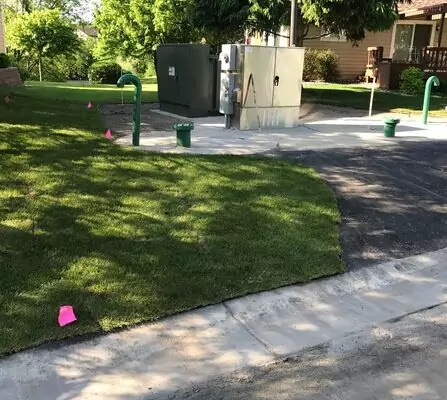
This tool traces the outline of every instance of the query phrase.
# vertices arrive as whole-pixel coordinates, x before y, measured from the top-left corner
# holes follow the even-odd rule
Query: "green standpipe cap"
[[[398,124],[400,123],[400,119],[388,117],[389,118],[385,118],[384,121],[387,124]]]
[[[194,123],[176,123],[178,124],[174,124],[173,127],[175,130],[180,131],[190,130],[194,129]]]

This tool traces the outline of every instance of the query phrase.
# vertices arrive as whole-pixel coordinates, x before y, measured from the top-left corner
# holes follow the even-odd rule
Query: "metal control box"
[[[220,54],[221,68],[221,79],[220,112],[226,115],[229,121],[228,127],[234,127],[241,130],[248,130],[266,127],[295,127],[299,125],[304,59],[304,48],[289,47],[291,48],[242,45],[224,45]],[[231,102],[232,106],[228,105],[227,101]]]
[[[157,47],[156,62],[158,85],[158,96],[161,110],[188,117],[205,117],[209,115],[217,115],[219,110],[220,67],[218,57],[210,54],[210,45],[196,44],[164,44]]]

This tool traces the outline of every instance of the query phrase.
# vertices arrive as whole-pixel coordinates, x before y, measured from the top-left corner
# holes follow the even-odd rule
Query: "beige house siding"
[[[373,33],[367,33],[365,39],[356,46],[353,46],[352,43],[344,41],[328,41],[323,38],[305,40],[303,45],[307,48],[322,49],[331,49],[338,55],[339,61],[340,79],[354,79],[365,74],[367,59],[367,48],[374,46],[384,46],[384,56],[388,57],[390,50],[392,38],[392,30],[389,31]],[[308,37],[315,37],[321,34],[319,28],[315,27],[310,29]]]
[[[4,21],[3,12],[1,8],[0,9],[0,53],[2,53],[6,52],[6,45],[5,36]]]

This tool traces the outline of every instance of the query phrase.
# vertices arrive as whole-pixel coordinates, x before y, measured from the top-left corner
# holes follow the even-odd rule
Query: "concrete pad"
[[[433,123],[425,126],[413,119],[403,120],[397,128],[396,138],[385,138],[383,134],[383,120],[375,118],[361,118],[357,117],[349,118],[322,119],[317,121],[305,122],[299,127],[291,129],[264,129],[260,131],[241,131],[224,128],[224,116],[192,119],[195,127],[192,133],[191,148],[176,147],[175,131],[158,131],[142,132],[140,140],[140,149],[159,152],[197,154],[236,154],[241,155],[267,152],[279,148],[285,150],[322,149],[346,147],[354,147],[366,145],[385,145],[401,141],[442,140],[446,139],[445,131],[447,126],[445,122]],[[116,144],[127,146],[131,146],[131,134],[117,138]],[[160,114],[160,111],[153,110],[149,112]]]

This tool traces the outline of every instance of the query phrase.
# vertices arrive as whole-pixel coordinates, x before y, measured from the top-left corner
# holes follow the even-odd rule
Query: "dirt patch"
[[[368,112],[364,110],[348,108],[309,103],[306,103],[301,105],[300,118],[300,122],[310,122],[333,119],[339,118],[354,117],[365,117]]]
[[[115,136],[121,136],[130,135],[132,131],[132,122],[133,104],[128,104],[120,105],[114,104],[112,105],[104,105],[100,107],[100,113],[105,123],[105,125],[113,131]],[[162,131],[167,131],[172,130],[172,125],[176,123],[187,122],[189,119],[158,113],[159,107],[158,103],[150,103],[141,105],[141,132]]]
[[[304,103],[301,107],[300,119],[302,123],[343,118],[363,118],[368,117],[369,110],[359,109],[318,104],[314,103]],[[418,121],[420,120],[420,114],[407,114],[378,111],[372,111],[372,118],[377,119],[383,119],[387,117],[403,118]],[[430,117],[431,121],[441,122],[447,119],[444,117]]]

